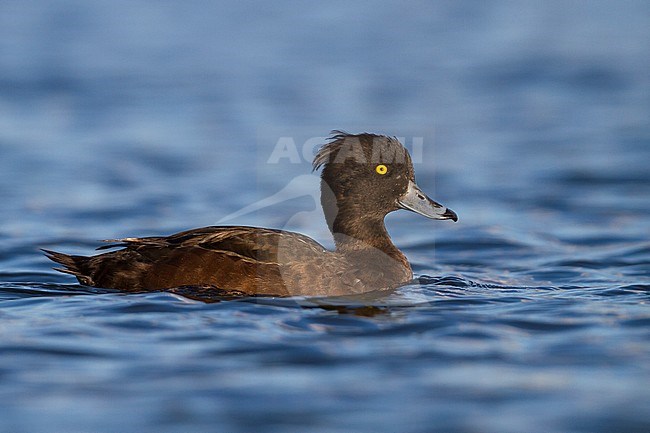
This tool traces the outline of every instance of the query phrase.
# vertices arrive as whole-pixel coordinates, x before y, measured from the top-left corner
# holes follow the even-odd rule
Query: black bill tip
[[[442,217],[446,219],[450,219],[455,222],[459,221],[458,220],[458,217],[456,213],[450,209],[447,208]]]

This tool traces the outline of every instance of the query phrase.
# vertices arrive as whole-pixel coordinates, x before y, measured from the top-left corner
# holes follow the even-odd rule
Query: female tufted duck
[[[336,251],[329,251],[312,239],[301,234],[274,229],[240,226],[215,226],[195,229],[163,237],[126,238],[112,241],[99,249],[118,247],[122,249],[93,256],[79,256],[44,250],[49,258],[64,266],[55,270],[74,275],[81,284],[132,292],[151,291],[183,287],[188,294],[193,290],[256,295],[291,296],[295,295],[318,296],[347,295],[395,287],[412,279],[412,270],[405,256],[392,242],[385,228],[384,217],[396,209],[407,209],[429,218],[458,220],[454,212],[428,198],[415,183],[414,171],[409,153],[396,138],[366,133],[354,135],[335,130],[327,143],[320,148],[313,162],[314,171],[321,168],[321,201],[327,223],[335,241]]]

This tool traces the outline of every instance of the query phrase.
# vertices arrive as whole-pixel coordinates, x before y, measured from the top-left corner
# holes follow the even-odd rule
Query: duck
[[[71,255],[43,249],[47,257],[61,266],[53,269],[75,276],[81,285],[130,292],[171,291],[180,290],[184,293],[235,294],[245,296],[343,296],[396,288],[414,279],[412,269],[406,257],[393,243],[387,231],[384,220],[387,214],[400,209],[411,211],[430,219],[459,221],[456,213],[428,197],[417,185],[411,155],[396,137],[365,132],[356,134],[335,130],[315,154],[312,171],[320,170],[321,204],[327,225],[333,237],[335,248],[331,251],[304,234],[272,228],[227,225],[196,228],[167,236],[133,237],[109,240],[96,250],[113,249],[93,256]]]

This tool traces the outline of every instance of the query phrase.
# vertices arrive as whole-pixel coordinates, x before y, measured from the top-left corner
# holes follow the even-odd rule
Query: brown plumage
[[[309,237],[297,233],[273,229],[241,226],[219,226],[199,228],[163,237],[128,238],[115,240],[97,249],[122,248],[95,256],[73,256],[44,249],[49,258],[64,267],[55,269],[76,276],[81,284],[133,292],[180,288],[186,293],[210,291],[241,294],[282,296],[301,295],[344,295],[395,287],[412,279],[412,271],[406,258],[392,243],[384,225],[384,217],[390,212],[403,207],[431,218],[456,220],[456,214],[431,200],[416,186],[410,155],[397,139],[371,134],[354,135],[336,131],[329,142],[320,149],[314,160],[314,169],[323,168],[321,179],[321,201],[328,225],[334,236],[336,251],[329,251]]]

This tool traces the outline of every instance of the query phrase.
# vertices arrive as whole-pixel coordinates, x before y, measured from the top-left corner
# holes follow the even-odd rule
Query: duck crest
[[[340,164],[350,160],[360,164],[377,164],[383,162],[411,164],[411,160],[408,152],[396,137],[392,137],[364,132],[365,133],[353,134],[339,130],[333,130],[327,142],[318,151],[314,158],[312,166],[314,171],[325,167],[330,163]]]

